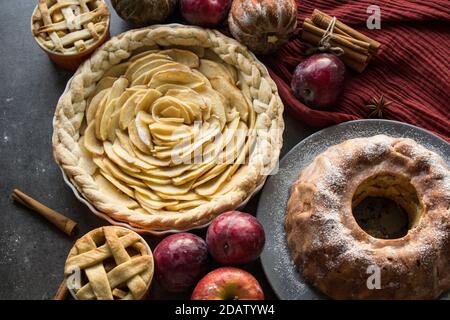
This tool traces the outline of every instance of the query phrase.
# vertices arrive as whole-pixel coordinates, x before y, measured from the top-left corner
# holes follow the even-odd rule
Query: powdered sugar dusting
[[[391,139],[387,137],[382,135],[378,135],[378,136],[373,137],[372,143],[365,145],[362,152],[365,158],[370,161],[378,158],[382,156],[388,152],[390,147]]]
[[[337,209],[341,204],[341,200],[336,192],[342,189],[346,185],[346,180],[344,175],[341,169],[333,165],[328,168],[328,174],[324,177],[319,182],[317,186],[317,192],[316,197],[319,198],[319,202],[323,204],[324,207],[331,209]]]
[[[287,247],[284,225],[286,210],[286,205],[290,195],[291,186],[297,179],[300,172],[318,155],[330,147],[349,139],[364,137],[369,137],[380,134],[384,134],[393,137],[404,137],[412,139],[443,158],[440,165],[435,166],[438,157],[430,156],[431,167],[438,168],[444,168],[442,164],[450,163],[450,148],[449,144],[425,131],[406,125],[394,122],[386,121],[369,120],[344,123],[324,130],[311,136],[303,141],[289,152],[281,162],[277,175],[270,177],[267,182],[260,198],[258,210],[258,218],[264,226],[267,235],[265,249],[261,257],[264,268],[273,287],[281,299],[315,299],[323,297],[308,284],[304,280],[297,271],[292,260],[291,255]],[[328,212],[330,222],[328,226],[330,230],[324,230],[325,237],[320,237],[324,241],[331,242],[336,240],[335,232],[330,231],[333,225],[343,228],[341,224],[337,223],[336,213],[331,208]],[[379,145],[375,148],[369,148],[363,152],[369,157],[380,155],[386,146],[385,140],[381,139]],[[363,250],[356,251],[352,248],[346,248],[342,257],[354,259],[355,257],[364,258],[367,253]],[[338,182],[336,187],[338,187],[340,179],[339,172],[335,172],[333,179]],[[449,182],[447,178],[441,180],[443,187],[448,188]],[[348,231],[336,229],[340,235],[345,237]],[[328,195],[330,202],[335,203],[332,195]],[[450,292],[446,297],[450,298]]]

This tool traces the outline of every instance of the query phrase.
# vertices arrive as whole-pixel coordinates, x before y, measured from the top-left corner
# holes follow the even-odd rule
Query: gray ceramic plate
[[[305,282],[296,270],[286,244],[284,226],[284,222],[286,206],[290,193],[290,188],[297,178],[301,170],[310,163],[319,154],[331,146],[352,138],[372,136],[378,134],[384,134],[396,137],[406,137],[411,138],[443,157],[446,163],[450,163],[450,144],[429,132],[417,127],[398,122],[385,120],[361,120],[348,122],[324,129],[310,136],[299,143],[281,160],[278,173],[270,177],[265,184],[258,206],[257,217],[263,225],[266,232],[266,245],[261,257],[263,268],[274,290],[280,299],[286,300],[307,299],[320,299],[325,298]],[[449,298],[450,294],[446,293],[445,298]]]

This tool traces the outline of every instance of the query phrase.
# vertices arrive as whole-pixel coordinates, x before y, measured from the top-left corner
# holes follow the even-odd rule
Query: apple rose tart
[[[115,220],[143,230],[183,230],[205,224],[221,212],[238,207],[256,191],[276,165],[282,143],[283,120],[282,115],[283,107],[275,85],[264,66],[244,47],[216,31],[178,25],[168,25],[129,31],[113,38],[80,67],[58,105],[55,114],[53,141],[55,159],[73,184],[83,196],[99,210]]]

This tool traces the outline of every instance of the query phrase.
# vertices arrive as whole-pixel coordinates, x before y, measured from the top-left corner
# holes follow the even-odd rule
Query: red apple
[[[223,22],[229,11],[231,6],[231,0],[181,0],[180,3],[182,16],[190,23],[195,25],[204,26],[216,26]]]
[[[199,277],[206,273],[208,265],[208,253],[205,241],[201,238],[193,234],[187,233],[179,233],[167,237],[158,244],[153,253],[155,263],[156,275],[160,284],[167,290],[173,292],[180,292],[186,290],[195,284]]]
[[[265,241],[265,237],[264,230],[262,226],[255,217],[247,213],[236,211],[229,211],[220,215],[213,220],[207,231],[206,240],[210,254],[218,262],[225,265],[239,265],[247,263],[258,258],[262,251]]]
[[[209,273],[199,281],[193,292],[191,299],[194,300],[264,300],[264,294],[261,287],[256,279],[249,273],[243,270],[231,267],[222,267]]]
[[[325,53],[313,55],[298,65],[295,71],[292,79],[291,86],[294,95],[308,106],[318,108],[325,108],[336,104],[344,86],[345,74],[345,65],[337,56]]]

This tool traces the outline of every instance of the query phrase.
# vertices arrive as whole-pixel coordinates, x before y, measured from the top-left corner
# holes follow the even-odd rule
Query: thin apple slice
[[[120,129],[124,130],[128,128],[128,127],[131,121],[132,122],[135,117],[135,111],[138,101],[141,97],[140,97],[138,92],[137,92],[131,96],[121,108],[120,114],[119,125]]]
[[[209,171],[205,173],[196,181],[195,182],[192,187],[194,189],[202,185],[215,178],[229,167],[229,165],[225,164],[216,164],[216,166],[214,167]]]
[[[97,111],[97,109],[100,104],[100,103],[105,96],[109,91],[109,89],[104,89],[94,96],[90,102],[88,107],[86,111],[86,121],[89,125],[95,118],[95,115]]]
[[[220,163],[224,163],[231,164],[235,162],[235,160],[242,149],[246,140],[248,132],[248,129],[244,122],[240,121],[238,127],[233,136],[233,139],[229,140],[225,145],[225,149],[218,155],[217,160]]]
[[[212,162],[200,165],[200,166],[194,169],[179,176],[175,177],[171,179],[174,185],[182,185],[191,181],[193,181],[215,166],[217,164],[216,163],[212,161]]]
[[[95,89],[91,95],[91,97],[95,97],[98,93],[106,89],[110,89],[114,83],[118,78],[119,77],[103,76],[98,82],[95,88]]]
[[[170,159],[166,160],[162,160],[142,152],[133,145],[133,149],[135,153],[138,158],[145,162],[156,167],[164,167],[169,166],[171,162]]]
[[[185,65],[190,68],[198,68],[199,66],[199,59],[197,55],[190,51],[178,49],[168,49],[160,52],[160,54],[168,55],[169,57],[173,59],[173,60]]]
[[[184,164],[182,165],[175,166],[169,167],[162,167],[160,168],[147,171],[147,172],[153,176],[159,177],[162,178],[168,178],[168,179],[176,177],[182,174],[192,168],[194,166],[191,164]]]
[[[112,147],[114,152],[120,157],[128,163],[132,164],[143,170],[148,170],[152,168],[150,165],[138,159],[133,155],[128,153],[121,145],[119,139],[115,140]]]
[[[174,63],[172,60],[168,59],[157,59],[149,62],[143,65],[132,74],[131,75],[132,86],[134,81],[139,78],[144,74],[156,68],[169,63]]]
[[[108,173],[109,173],[117,179],[129,186],[134,186],[132,185],[138,186],[145,187],[145,184],[141,181],[132,177],[121,170],[110,160],[107,158],[103,158],[101,162],[101,166],[100,168]]]
[[[166,84],[162,84],[156,87],[155,90],[159,92],[163,95],[167,95],[167,92],[171,90],[183,90],[190,89],[183,85],[170,83],[164,83]]]
[[[231,175],[232,167],[233,166],[229,166],[225,171],[216,177],[198,187],[194,188],[195,192],[202,196],[206,197],[211,196],[216,193],[219,188],[224,184]]]
[[[112,145],[109,141],[105,141],[103,144],[104,149],[106,154],[109,159],[110,160],[120,167],[127,170],[128,171],[137,173],[141,171],[140,169],[127,162],[116,154],[113,149]]]
[[[211,126],[206,130],[202,130],[196,138],[193,143],[187,144],[180,144],[179,148],[175,147],[170,153],[173,159],[177,159],[178,162],[184,162],[190,159],[192,155],[201,154],[201,150],[203,145],[207,142],[211,140],[215,137],[220,133],[220,127],[218,121],[215,121],[211,123]],[[165,156],[166,154],[165,152],[161,152],[154,156]]]
[[[146,111],[150,113],[151,115],[151,107],[156,100],[162,96],[162,93],[154,89],[146,89],[145,92],[144,96],[139,100],[135,109],[136,114],[140,111]]]
[[[153,120],[152,116],[147,113],[143,111],[140,111],[137,115],[135,120],[135,124],[139,138],[148,148],[152,148],[153,146],[152,139],[150,131],[148,124],[148,122],[153,121]]]
[[[100,170],[101,175],[106,179],[113,185],[122,192],[132,198],[134,197],[134,191],[130,188],[124,184],[120,181],[115,178],[111,175],[102,170]]]
[[[178,140],[171,141],[163,140],[158,139],[156,136],[152,136],[153,139],[151,140],[153,141],[155,146],[152,150],[157,151],[156,146],[170,149],[174,147],[180,143]],[[172,123],[166,123],[169,124],[174,124]]]
[[[168,200],[190,201],[199,200],[204,199],[204,198],[197,194],[191,191],[188,192],[188,193],[181,195],[169,195],[157,192],[156,193],[160,198]]]
[[[164,70],[166,71],[161,71],[153,75],[152,79],[148,85],[151,88],[156,88],[164,84],[169,84],[183,85],[190,88],[198,90],[202,90],[206,89],[206,84],[202,77],[196,74],[191,71],[175,70]]]
[[[202,97],[202,95],[198,92],[190,88],[181,86],[180,87],[176,86],[174,87],[167,87],[168,91],[167,89],[164,96],[170,96],[178,99],[185,102],[189,102],[206,107],[205,102]]]
[[[169,70],[175,72],[181,71],[188,72],[191,70],[187,67],[179,63],[175,62],[170,62],[165,64],[164,64],[149,70],[144,73],[134,80],[132,83],[133,86],[138,85],[148,85],[149,83],[152,79],[157,73]]]
[[[95,123],[94,121],[90,123],[85,131],[84,140],[84,145],[86,149],[87,150],[92,153],[96,155],[101,155],[105,152],[104,151],[102,143],[98,140],[95,134]]]
[[[114,142],[116,138],[116,133],[118,129],[119,131],[120,112],[120,109],[116,109],[111,116],[108,127],[108,133],[107,135],[108,139],[110,142]]]
[[[111,90],[109,94],[107,103],[112,100],[117,98],[121,96],[121,95],[126,89],[129,83],[129,82],[126,78],[122,76],[123,77],[118,78],[113,84],[111,88]]]
[[[118,139],[123,149],[125,150],[131,155],[135,157],[136,157],[136,153],[134,151],[133,147],[131,146],[131,142],[129,139],[128,135],[127,135],[119,129],[116,129],[115,134],[115,135]]]
[[[115,81],[107,95],[105,95],[106,101],[103,99],[100,106],[98,107],[95,118],[96,126],[95,130],[97,138],[101,139],[100,127],[103,116],[103,114],[107,105],[113,100],[119,97],[125,90],[128,84],[128,80],[124,77],[120,77]]]
[[[235,162],[230,166],[221,174],[215,178],[200,186],[195,188],[195,192],[201,195],[206,197],[213,198],[214,196],[226,182],[230,180],[233,175],[245,161],[245,158],[248,152],[248,143],[246,143],[240,152]]]
[[[230,142],[235,134],[241,120],[237,117],[227,125],[223,131],[221,135],[210,144],[205,147],[203,153],[203,159],[216,158],[220,154],[224,147],[228,146]]]
[[[113,112],[115,111],[116,105],[119,98],[116,98],[108,103],[105,107],[102,117],[100,121],[100,127],[99,131],[100,135],[100,139],[103,141],[107,140],[109,133],[110,124]]]
[[[97,169],[96,165],[92,160],[90,153],[86,148],[84,144],[85,144],[84,140],[86,136],[81,136],[79,140],[78,141],[78,145],[81,155],[79,159],[79,166],[83,168],[84,170],[90,174],[94,174]]]
[[[220,123],[220,128],[223,129],[227,121],[227,119],[223,102],[218,92],[213,89],[208,87],[208,88],[201,92],[201,95],[209,109],[210,109],[211,115],[218,119]]]
[[[133,189],[141,194],[147,198],[151,199],[155,201],[165,201],[148,187],[141,187],[133,186]],[[172,198],[171,200],[173,200]]]
[[[104,111],[107,105],[108,97],[110,94],[111,89],[108,89],[108,91],[99,103],[96,109],[95,116],[92,122],[95,123],[95,134],[97,138],[97,139],[101,140],[100,128],[101,124],[101,119],[102,121]]]
[[[172,59],[166,55],[159,54],[155,53],[149,53],[151,54],[146,54],[133,61],[132,62],[128,68],[125,74],[125,77],[131,80],[132,79],[132,75],[140,68],[144,65],[154,60],[161,59]]]
[[[161,52],[160,51],[157,45],[153,45],[155,46],[145,46],[138,49],[135,52],[128,60],[130,62],[134,62],[148,55],[153,54]]]
[[[206,59],[202,59],[201,58],[200,63],[199,71],[204,75],[210,80],[219,76],[225,78],[229,82],[234,84],[235,82],[233,80],[232,76],[227,68],[222,64],[220,64],[211,60]]]
[[[204,204],[208,202],[209,201],[204,200],[200,199],[202,200],[186,201],[184,201],[179,203],[175,205],[168,205],[165,207],[169,210],[176,211],[184,211],[188,209],[194,208]]]
[[[136,115],[136,119],[144,124],[148,126],[149,125],[155,122],[155,121],[152,116],[152,115],[146,112],[141,110]]]
[[[155,120],[158,120],[159,118],[163,118],[166,116],[163,114],[167,114],[167,117],[174,118],[183,118],[185,124],[190,124],[196,120],[196,116],[190,106],[184,103],[183,101],[173,97],[168,96],[164,96],[159,99],[153,104],[152,109],[152,115]],[[168,110],[175,110],[171,114],[166,112],[171,112]],[[197,119],[198,121],[198,114]]]
[[[180,124],[160,122],[156,122],[148,126],[153,137],[161,141],[182,141],[187,140],[192,138],[193,134],[192,129],[188,126]]]
[[[94,179],[101,192],[109,198],[111,202],[123,205],[128,208],[134,208],[138,207],[138,204],[128,196],[122,192],[112,184],[104,177],[100,174],[95,174]]]
[[[247,122],[249,114],[249,109],[251,109],[247,102],[247,101],[241,91],[224,78],[220,76],[209,80],[214,89],[221,93],[223,96],[229,100],[231,106],[235,107],[239,113],[242,120]]]
[[[177,186],[169,185],[161,185],[150,183],[146,183],[148,187],[149,187],[153,190],[159,193],[170,195],[182,195],[187,193],[191,190],[192,184],[193,183],[188,183],[184,185]]]
[[[169,146],[156,145],[152,150],[152,152],[156,153],[157,152],[165,151],[170,150],[173,148]]]
[[[110,142],[114,142],[115,138],[116,131],[119,127],[121,107],[126,103],[126,101],[136,92],[127,88],[122,94],[115,104],[114,112],[112,114],[110,118],[112,119],[108,122],[108,139]]]
[[[152,153],[151,152],[149,145],[146,144],[142,141],[137,128],[136,126],[136,122],[137,121],[133,120],[128,124],[128,132],[130,140],[134,146],[142,152],[148,154]]]
[[[153,176],[146,172],[144,173],[142,173],[126,172],[133,177],[138,179],[146,183],[146,182],[151,183],[163,185],[171,184],[169,179],[161,178]]]
[[[124,62],[113,66],[107,70],[103,76],[104,77],[115,77],[117,78],[123,75],[124,75],[130,64],[130,62]]]
[[[178,201],[164,202],[156,201],[146,197],[142,194],[136,191],[135,193],[135,197],[138,202],[144,207],[148,207],[155,210],[159,210],[162,209],[168,205],[175,205],[179,202]]]

